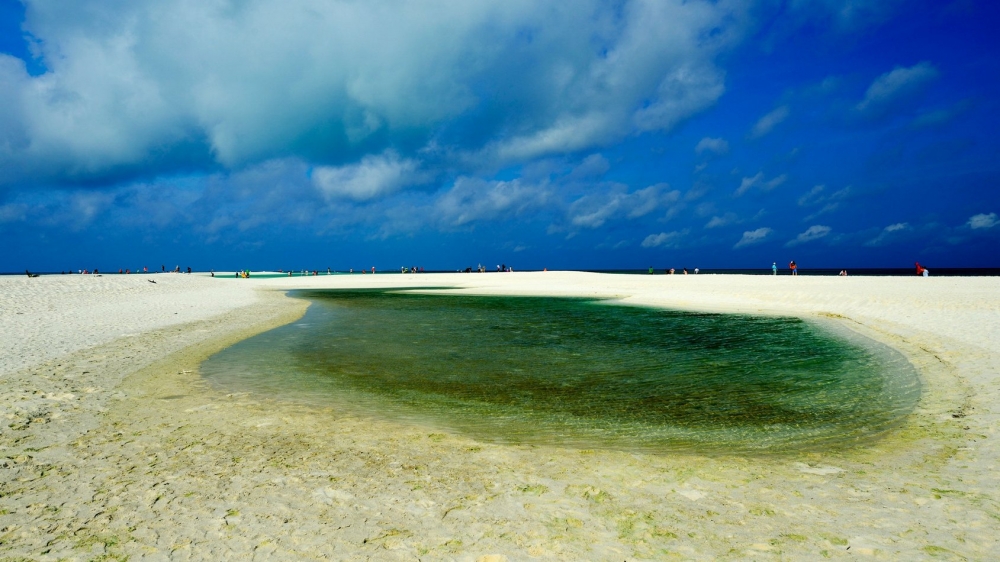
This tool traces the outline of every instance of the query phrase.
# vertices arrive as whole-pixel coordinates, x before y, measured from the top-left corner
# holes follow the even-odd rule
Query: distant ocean
[[[1000,268],[929,268],[930,276],[1000,276]],[[848,276],[916,276],[915,268],[863,268],[853,269],[847,268]],[[746,275],[772,275],[772,269],[700,269],[699,274]],[[799,275],[824,276],[836,276],[844,269],[832,269],[820,268],[814,269],[798,268]],[[592,272],[603,273],[630,274],[648,274],[648,269],[606,270],[587,270]],[[777,275],[790,275],[788,267],[779,267]],[[662,275],[667,273],[662,269],[654,269],[654,274]],[[674,274],[683,274],[683,269],[677,269]],[[689,273],[693,274],[694,270],[690,268]]]
[[[1000,276],[1000,268],[933,268],[929,269],[931,277],[944,276]],[[847,269],[848,276],[915,276],[915,268],[869,268]],[[723,275],[772,275],[772,269],[700,269],[698,274]],[[596,273],[648,275],[648,269],[591,269],[579,270]],[[815,268],[817,269],[799,268],[799,275],[816,276],[837,276],[842,269]],[[401,274],[398,269],[377,270],[377,274]],[[457,270],[428,270],[424,273],[453,273]],[[789,275],[788,267],[779,267],[777,275]],[[254,277],[279,277],[287,274],[269,274],[258,274]],[[24,276],[25,272],[4,272],[0,275]],[[62,272],[31,272],[40,275],[60,275]],[[662,269],[654,269],[654,275],[666,275],[666,271]],[[326,275],[326,267],[318,270],[320,275]],[[349,274],[349,271],[333,271],[334,274]],[[674,274],[683,275],[683,269],[676,269]],[[117,275],[117,272],[110,270],[103,274]],[[292,274],[299,277],[303,272],[297,271]],[[529,269],[517,270],[518,271],[538,271]],[[221,278],[230,277],[216,273]],[[360,270],[353,272],[360,276]],[[688,273],[694,274],[693,267]],[[195,271],[195,273],[206,273],[203,271]],[[497,273],[488,270],[487,273]]]

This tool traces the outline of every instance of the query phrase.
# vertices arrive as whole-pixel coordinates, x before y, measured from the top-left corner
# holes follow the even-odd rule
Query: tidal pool
[[[383,291],[298,291],[312,303],[302,320],[237,343],[209,358],[201,366],[202,375],[216,388],[335,408],[347,414],[393,419],[466,434],[483,441],[651,451],[764,452],[851,447],[864,444],[901,422],[915,406],[920,394],[919,376],[897,351],[826,322],[808,322],[795,318],[682,312],[617,305],[606,301],[562,298],[464,296]]]

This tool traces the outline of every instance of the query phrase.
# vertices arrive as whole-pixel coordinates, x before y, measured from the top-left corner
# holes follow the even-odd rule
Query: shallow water
[[[834,326],[787,318],[692,313],[624,306],[584,299],[409,294],[380,291],[310,291],[297,293],[313,303],[300,321],[245,340],[215,355],[202,364],[202,374],[217,388],[339,408],[346,413],[415,422],[493,442],[552,444],[588,448],[753,452],[858,446],[897,424],[915,407],[921,389],[916,371],[897,351]]]

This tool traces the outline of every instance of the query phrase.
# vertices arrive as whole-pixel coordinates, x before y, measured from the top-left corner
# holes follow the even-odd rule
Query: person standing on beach
[[[773,262],[772,265],[772,275],[776,276],[777,274],[777,269],[776,262]]]
[[[797,276],[797,265],[796,263],[793,259],[789,264],[790,272],[791,270],[791,275],[796,276]]]

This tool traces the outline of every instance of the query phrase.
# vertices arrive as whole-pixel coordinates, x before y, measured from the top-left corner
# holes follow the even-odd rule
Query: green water
[[[902,356],[887,347],[835,327],[789,318],[691,313],[622,306],[590,300],[557,298],[424,295],[374,291],[310,291],[297,293],[313,303],[300,321],[245,340],[207,359],[201,373],[219,389],[248,392],[310,404],[333,406],[346,413],[415,422],[493,442],[553,444],[573,447],[663,451],[678,450],[747,452],[798,450],[862,445],[898,423],[914,408],[920,392],[917,373]]]

